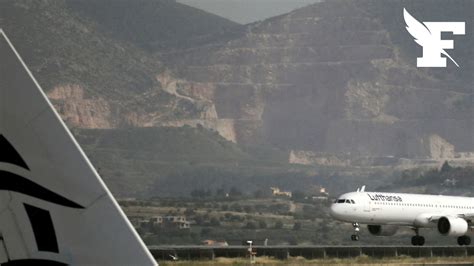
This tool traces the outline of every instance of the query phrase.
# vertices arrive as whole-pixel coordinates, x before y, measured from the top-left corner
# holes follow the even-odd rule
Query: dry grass
[[[377,266],[388,265],[392,266],[399,265],[423,265],[427,263],[432,264],[446,265],[447,264],[472,264],[474,257],[444,257],[422,258],[415,258],[402,256],[394,258],[387,258],[379,259],[366,256],[361,256],[350,259],[340,259],[334,258],[328,259],[308,260],[302,257],[292,257],[287,260],[279,260],[269,257],[258,257],[255,264],[251,265],[291,265],[289,266],[305,265],[336,265],[340,266],[347,265],[366,265]],[[195,261],[160,262],[160,265],[167,266],[190,265],[208,265],[212,266],[227,265],[250,265],[249,260],[241,258],[216,258],[215,260]]]

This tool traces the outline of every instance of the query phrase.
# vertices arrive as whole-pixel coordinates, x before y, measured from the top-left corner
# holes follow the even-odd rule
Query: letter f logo
[[[458,68],[459,66],[457,63],[444,49],[454,49],[454,40],[441,40],[441,32],[451,32],[455,35],[465,35],[465,22],[425,22],[421,23],[412,16],[404,8],[404,19],[407,26],[406,29],[415,39],[416,43],[423,47],[423,56],[417,58],[417,67],[447,67],[446,58],[441,56],[442,55],[448,57]]]

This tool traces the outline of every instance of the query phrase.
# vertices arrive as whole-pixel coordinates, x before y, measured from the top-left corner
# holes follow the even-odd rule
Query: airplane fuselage
[[[341,195],[332,205],[330,209],[331,216],[338,220],[348,222],[355,223],[379,225],[388,225],[411,226],[418,228],[429,227],[435,227],[436,225],[432,218],[446,216],[456,216],[469,213],[474,213],[474,198],[464,197],[433,195],[398,193],[375,192],[352,192]]]

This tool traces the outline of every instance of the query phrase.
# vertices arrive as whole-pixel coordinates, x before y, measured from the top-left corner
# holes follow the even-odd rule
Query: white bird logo
[[[432,35],[430,31],[424,24],[420,22],[416,19],[404,8],[404,19],[407,26],[406,27],[407,31],[415,38],[415,42],[422,46],[429,45],[429,43],[433,41],[434,37]],[[439,48],[439,52],[447,57],[458,67],[459,67],[458,63],[443,49]]]

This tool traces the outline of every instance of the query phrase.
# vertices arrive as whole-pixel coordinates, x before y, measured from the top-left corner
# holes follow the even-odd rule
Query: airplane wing
[[[0,28],[0,229],[0,265],[156,265],[155,261],[80,147],[71,134],[3,31]]]
[[[463,218],[466,220],[469,220],[474,219],[474,213],[467,213],[463,214],[458,214],[458,217]]]
[[[440,218],[442,217],[446,217],[448,216],[462,218],[466,220],[469,220],[474,219],[474,213],[461,213],[459,214],[449,214],[443,215],[439,214],[429,217],[429,221],[435,223],[437,223]]]

